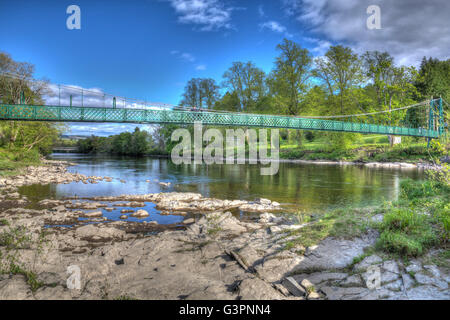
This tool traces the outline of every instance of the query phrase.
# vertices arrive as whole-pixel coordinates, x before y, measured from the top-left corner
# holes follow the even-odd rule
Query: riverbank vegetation
[[[0,175],[11,175],[16,174],[22,168],[28,165],[40,164],[40,158],[51,153],[53,144],[63,129],[61,125],[45,122],[0,121]],[[43,104],[42,96],[48,89],[48,85],[46,81],[32,82],[34,71],[34,66],[26,62],[16,62],[7,54],[0,52],[0,102],[8,104],[13,104],[22,101],[28,104]],[[1,73],[12,73],[19,76],[16,78],[11,78],[1,75]]]
[[[305,214],[298,214],[299,223],[306,224],[303,228],[289,232],[286,236],[292,239],[286,244],[286,249],[292,249],[302,251],[306,247],[314,245],[328,237],[335,237],[351,239],[362,235],[370,229],[375,229],[380,233],[375,246],[368,251],[381,254],[407,258],[422,256],[432,249],[438,250],[440,256],[450,257],[449,243],[450,235],[450,177],[448,166],[444,165],[444,171],[428,171],[428,179],[424,181],[407,180],[401,181],[399,201],[385,203],[381,206],[363,209],[359,208],[342,208],[315,215]]]

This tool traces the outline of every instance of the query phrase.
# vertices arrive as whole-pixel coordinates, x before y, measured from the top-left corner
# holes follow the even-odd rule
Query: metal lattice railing
[[[14,105],[0,104],[0,120],[43,121],[66,122],[95,122],[128,123],[169,124],[192,124],[196,122],[201,122],[205,125],[234,126],[277,128],[348,132],[368,134],[388,134],[406,136],[412,136],[432,138],[439,138],[440,130],[432,130],[424,128],[414,128],[340,121],[294,117],[271,115],[264,115],[199,111],[161,110],[119,108],[48,106]]]

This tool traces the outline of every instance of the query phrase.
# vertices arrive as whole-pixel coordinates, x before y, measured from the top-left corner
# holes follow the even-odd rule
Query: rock
[[[402,289],[403,285],[403,281],[400,279],[386,284],[384,285],[383,286],[384,289],[388,289],[394,291],[400,291]]]
[[[408,274],[402,274],[402,278],[404,290],[408,290],[409,289],[413,286],[415,282],[413,278]]]
[[[407,272],[411,272],[415,273],[418,272],[422,270],[422,266],[420,262],[416,260],[412,260],[408,266],[407,265],[406,270]]]
[[[354,274],[356,275],[353,275],[340,282],[339,284],[344,287],[361,287],[362,285],[361,276],[358,274]]]
[[[283,280],[282,285],[293,295],[297,297],[302,297],[306,296],[306,290],[297,283],[294,278],[290,277],[288,277]]]
[[[135,211],[133,210],[128,209],[125,209],[121,210],[122,215],[123,214],[128,213],[132,213]]]
[[[389,271],[389,272],[398,274],[400,273],[398,265],[395,261],[391,260],[389,261],[387,261],[383,262],[382,267],[385,271]]]
[[[32,293],[30,288],[26,281],[25,276],[18,275],[8,279],[0,282],[0,300],[28,300],[33,299]]]
[[[92,212],[85,212],[82,216],[87,218],[91,218],[102,217],[103,215],[102,211],[96,211]]]
[[[417,273],[416,273],[414,277],[419,284],[428,285],[433,285],[441,289],[448,289],[448,283],[440,279],[431,277],[421,272]]]
[[[348,240],[328,238],[320,242],[316,249],[310,250],[310,252],[307,256],[301,257],[299,262],[292,271],[304,271],[314,269],[327,270],[344,268],[351,264],[354,258],[363,254],[365,248],[374,244],[376,237],[375,235],[368,235],[361,238],[357,238],[352,240]]]
[[[399,274],[387,271],[383,272],[381,272],[381,284],[385,284],[396,280],[401,276]]]
[[[262,280],[258,278],[254,278],[252,279],[246,279],[241,282],[239,286],[239,295],[242,300],[278,300],[283,298],[283,295],[274,288],[269,284]]]
[[[300,283],[301,286],[308,292],[310,292],[314,290],[314,284],[307,279],[303,279]]]
[[[433,277],[438,278],[442,277],[441,276],[441,274],[438,268],[434,265],[427,265],[422,267],[424,268],[424,269],[433,275]]]
[[[268,199],[261,198],[256,201],[258,202],[262,205],[271,205],[272,201]]]
[[[425,286],[420,286],[414,287],[408,290],[407,290],[406,294],[409,300],[450,300],[450,292],[447,290],[442,291],[435,287],[430,285],[423,285]]]
[[[369,291],[370,290],[360,287],[351,287],[347,288],[335,287],[322,287],[321,290],[326,296],[328,300],[337,300],[344,299],[355,298],[359,295],[366,293],[366,295]]]
[[[296,281],[301,283],[302,279],[306,279],[312,283],[316,286],[321,283],[332,281],[342,280],[348,276],[346,273],[342,273],[320,272],[315,272],[317,273],[307,274],[300,274],[292,276]]]
[[[307,299],[310,300],[317,300],[321,298],[320,294],[314,291],[312,291],[308,294]]]
[[[115,228],[105,227],[100,227],[90,224],[77,228],[75,232],[77,236],[81,238],[90,238],[94,237],[105,238],[122,238],[125,234],[125,232],[121,230]]]
[[[354,265],[353,271],[358,272],[363,272],[367,270],[370,266],[379,264],[382,262],[382,258],[376,255],[372,255],[365,258],[360,262]]]
[[[128,216],[126,215],[122,215],[121,214],[120,219],[124,220],[128,219]]]
[[[144,218],[149,216],[149,213],[145,210],[141,210],[143,209],[139,210],[135,212],[130,215],[132,217],[140,218]]]
[[[185,219],[183,222],[183,224],[191,224],[195,223],[195,219],[193,218],[188,218],[190,219]]]

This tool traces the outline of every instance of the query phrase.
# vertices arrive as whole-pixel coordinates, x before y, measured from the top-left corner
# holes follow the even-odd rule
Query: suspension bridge
[[[368,134],[380,134],[432,138],[437,138],[444,133],[445,128],[443,102],[442,98],[426,101],[413,105],[390,110],[386,110],[369,113],[333,116],[290,116],[263,114],[256,114],[187,108],[164,104],[150,103],[134,100],[132,104],[128,103],[131,99],[119,98],[101,93],[70,87],[74,90],[81,90],[81,97],[79,105],[74,105],[73,101],[75,96],[64,91],[65,98],[61,98],[61,85],[56,87],[59,91],[59,98],[56,105],[32,105],[23,94],[17,104],[10,104],[0,103],[0,120],[70,122],[109,123],[164,124],[174,124],[185,125],[200,122],[204,125],[221,126],[232,126],[329,131]],[[414,126],[404,120],[396,121],[399,125],[390,125],[393,121],[389,119],[394,112],[402,112],[405,119],[408,109],[423,108],[418,114],[423,115],[421,125],[416,122]],[[384,118],[384,123],[377,121],[375,117],[384,114],[389,116]],[[103,99],[92,99],[92,95],[103,95]],[[123,101],[122,108],[116,101]],[[90,106],[84,106],[85,102],[90,101]],[[64,101],[68,99],[69,103],[65,106]],[[58,94],[54,93],[53,98]]]

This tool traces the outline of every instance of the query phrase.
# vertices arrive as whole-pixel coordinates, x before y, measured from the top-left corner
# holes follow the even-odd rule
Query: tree
[[[450,59],[445,61],[441,61],[437,59],[423,57],[419,71],[419,76],[415,83],[415,85],[419,92],[421,97],[421,99],[433,97],[435,98],[442,97],[448,102],[450,101]]]
[[[284,111],[284,113],[291,115],[298,115],[300,111],[300,104],[302,97],[306,91],[308,86],[307,82],[311,75],[312,58],[308,50],[302,48],[294,42],[286,39],[276,47],[282,53],[276,58],[275,67],[268,81],[272,94],[275,96],[276,102]]]
[[[22,98],[24,103],[29,104],[43,104],[42,95],[49,92],[48,85],[48,81],[36,81],[33,79],[34,65],[24,62],[15,62],[8,53],[0,53],[0,102],[7,104],[13,104],[20,103]],[[0,146],[5,146],[11,149],[20,148],[29,151],[34,148],[44,154],[51,152],[51,145],[61,131],[63,126],[45,122],[30,122],[10,121],[0,123]]]
[[[265,84],[265,75],[264,71],[258,68],[251,62],[244,63],[242,62],[233,62],[232,66],[224,73],[223,78],[224,78],[223,85],[231,94],[236,94],[239,99],[240,105],[240,111],[248,111],[252,110],[257,102],[265,95],[267,90]]]
[[[387,93],[386,87],[394,71],[394,60],[392,56],[387,52],[372,51],[368,51],[363,55],[365,71],[365,75],[372,81],[374,89],[375,89],[377,98],[377,106],[382,106],[384,100],[384,105],[387,105]]]
[[[212,108],[219,97],[219,88],[216,84],[215,80],[208,78],[207,79],[201,78],[194,78],[189,80],[185,88],[181,105],[186,106],[192,108],[203,108],[205,105],[208,109]]]
[[[339,45],[337,46],[331,46],[325,55],[326,56],[315,59],[316,68],[314,71],[314,75],[323,81],[327,88],[331,97],[337,95],[341,114],[351,109],[351,106],[347,106],[344,110],[344,105],[345,99],[352,89],[363,83],[362,63],[357,54],[353,52],[350,48]]]

